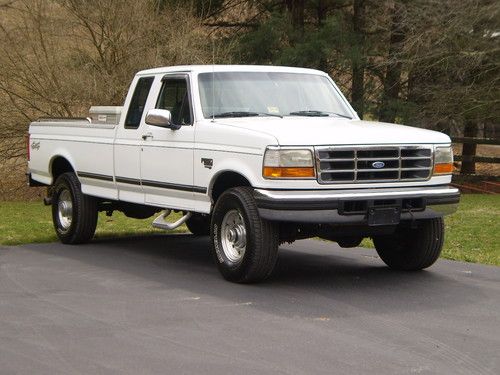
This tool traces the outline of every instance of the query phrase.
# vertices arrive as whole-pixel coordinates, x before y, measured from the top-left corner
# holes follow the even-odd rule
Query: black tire
[[[238,187],[230,189],[223,193],[217,201],[213,212],[211,224],[212,253],[219,270],[226,280],[241,283],[248,283],[261,281],[270,276],[275,266],[277,258],[279,241],[279,234],[277,224],[260,218],[253,194],[253,189],[248,187]],[[240,225],[237,229],[244,225],[246,246],[239,260],[231,259],[227,256],[228,240],[223,245],[223,237],[228,239],[227,233],[232,230],[226,228],[236,228],[227,225],[223,227],[225,220],[229,215],[238,216]],[[236,242],[240,239],[236,236]]]
[[[54,227],[57,235],[61,242],[65,244],[79,244],[89,242],[93,237],[96,229],[98,213],[97,208],[97,203],[95,198],[82,194],[80,183],[76,175],[70,171],[59,176],[56,181],[52,190],[52,214]],[[63,206],[64,202],[71,202],[71,210],[64,210]]]
[[[206,236],[210,235],[210,224],[211,220],[209,215],[193,214],[186,222],[187,227],[190,232],[197,236]]]
[[[424,269],[432,265],[439,257],[442,249],[444,238],[444,222],[442,218],[433,218],[435,219],[417,220],[415,228],[400,226],[396,230],[392,235],[375,237],[373,239],[377,252],[380,257],[390,268],[398,270],[414,271]]]

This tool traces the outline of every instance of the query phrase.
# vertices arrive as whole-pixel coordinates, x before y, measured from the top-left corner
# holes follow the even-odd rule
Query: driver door
[[[145,203],[164,207],[189,210],[194,209],[193,190],[193,173],[194,123],[188,75],[167,75],[162,79],[162,83],[155,108],[170,110],[172,117],[172,123],[180,126],[177,130],[145,124],[144,128],[141,157],[141,182],[145,196]]]

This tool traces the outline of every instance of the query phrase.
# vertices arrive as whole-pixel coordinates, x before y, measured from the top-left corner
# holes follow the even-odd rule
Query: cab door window
[[[139,127],[145,107],[146,102],[153,82],[155,77],[141,77],[138,81],[130,103],[129,107],[125,121],[125,128],[130,129],[136,129]]]
[[[176,125],[192,125],[193,121],[187,79],[183,77],[164,78],[156,108],[161,109],[166,109],[171,112],[172,122]]]

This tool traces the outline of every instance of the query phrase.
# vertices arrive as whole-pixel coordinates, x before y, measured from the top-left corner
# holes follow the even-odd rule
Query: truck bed
[[[44,119],[30,124],[30,151],[32,156],[30,162],[30,169],[33,179],[48,185],[52,184],[52,174],[49,169],[52,164],[52,155],[58,155],[65,158],[77,172],[91,171],[95,174],[114,175],[113,147],[116,124],[92,123],[84,119]],[[103,189],[104,186],[96,186],[92,187],[82,184],[85,193],[102,195],[103,193],[110,198],[116,198],[109,187]]]

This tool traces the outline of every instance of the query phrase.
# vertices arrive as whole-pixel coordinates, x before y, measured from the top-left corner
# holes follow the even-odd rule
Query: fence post
[[[475,174],[475,164],[474,157],[476,156],[477,144],[475,143],[465,143],[464,141],[462,148],[462,162],[460,172],[460,174]],[[467,138],[467,137],[474,138],[477,132],[477,124],[471,121],[467,121],[465,125],[464,133],[464,137]]]

